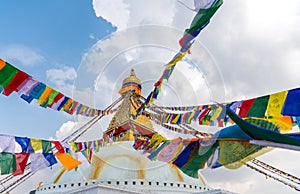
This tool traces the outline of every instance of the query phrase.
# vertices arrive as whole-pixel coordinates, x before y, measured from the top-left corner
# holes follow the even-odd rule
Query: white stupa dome
[[[56,193],[79,189],[89,185],[102,185],[119,187],[123,189],[128,189],[143,193],[148,191],[152,193],[194,193],[211,190],[204,178],[199,172],[199,179],[192,178],[184,174],[176,167],[174,165],[157,161],[152,161],[142,154],[132,148],[133,142],[131,141],[124,141],[122,142],[116,142],[107,145],[94,154],[91,164],[88,166],[84,165],[79,167],[79,169],[68,172],[64,170],[61,170],[53,174],[43,185],[38,191],[38,193]]]

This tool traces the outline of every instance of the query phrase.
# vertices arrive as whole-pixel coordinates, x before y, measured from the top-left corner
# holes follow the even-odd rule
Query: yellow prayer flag
[[[48,86],[47,85],[44,91],[41,95],[37,101],[38,104],[44,104],[42,103],[47,102],[50,95],[53,91],[53,89]]]
[[[65,153],[56,153],[55,155],[57,159],[61,162],[62,165],[68,169],[68,171],[69,171],[75,168],[81,164],[82,162],[79,161],[75,159],[69,155]]]
[[[150,103],[152,104],[154,102],[153,93],[152,91],[149,102]]]
[[[35,152],[42,151],[42,140],[40,139],[30,139],[30,143],[32,148],[34,151]]]
[[[213,121],[215,121],[219,116],[222,111],[222,108],[219,106],[218,106],[215,111],[215,112],[212,116],[210,120]]]
[[[180,117],[180,114],[178,114],[175,116],[176,117],[171,120],[171,124],[176,124],[178,121]]]
[[[74,152],[76,152],[77,148],[75,142],[70,142],[71,147]]]
[[[71,105],[72,105],[73,101],[72,99],[68,99],[67,103],[63,106],[62,110],[69,110]]]
[[[172,66],[176,65],[177,62],[181,61],[184,56],[185,56],[186,52],[180,52],[177,56],[170,61],[166,66],[166,69],[170,69]]]
[[[188,116],[187,120],[187,124],[190,124],[192,119],[193,119],[193,118],[195,114],[195,112],[190,112],[192,113]]]
[[[159,144],[167,139],[165,138],[159,134],[155,133],[152,137],[150,141],[149,145],[152,145],[152,149],[154,149],[159,145],[161,145]]]
[[[270,95],[266,112],[266,116],[282,116],[281,114],[282,108],[284,104],[288,91],[285,91],[281,92]]]

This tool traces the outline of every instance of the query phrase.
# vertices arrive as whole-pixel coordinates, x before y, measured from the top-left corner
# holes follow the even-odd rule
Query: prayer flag
[[[211,18],[222,4],[224,2],[221,0],[210,0],[203,3],[202,1],[201,5],[199,2],[197,5],[197,9],[199,9],[190,26],[190,28],[186,29],[185,32],[184,36],[179,41],[181,46],[183,47],[190,43],[191,40],[195,38],[199,34],[201,30],[205,28],[209,22]]]
[[[192,152],[196,152],[194,151],[197,150],[198,142],[196,141],[191,141],[184,149],[179,155],[177,158],[173,163],[175,165],[180,168],[184,166],[188,161]]]
[[[59,153],[65,153],[65,149],[64,148],[59,141],[51,141],[52,145],[53,143],[55,147]]]
[[[247,117],[247,115],[252,106],[253,102],[254,104],[255,99],[248,99],[250,100],[246,100],[242,102],[239,113],[239,116],[243,118]]]
[[[43,140],[42,141],[42,153],[52,153],[52,145],[51,141]]]
[[[198,170],[204,168],[206,162],[209,158],[215,151],[219,144],[214,141],[208,140],[199,140],[201,141],[196,141],[196,145],[195,147],[190,153],[188,162],[181,167],[180,168],[184,173],[192,177],[197,178],[198,178]]]
[[[266,115],[267,116],[282,116],[281,113],[288,91],[285,91],[281,92],[270,95],[269,101],[267,106]]]
[[[31,171],[35,171],[40,170],[44,168],[46,168],[50,166],[50,164],[44,156],[43,153],[31,153],[30,156],[30,160],[31,162],[30,167]]]
[[[9,86],[9,84],[16,74],[18,70],[18,69],[6,62],[5,66],[0,70],[0,86],[1,86],[5,89],[8,84]]]
[[[29,77],[21,87],[20,85],[17,89],[20,95],[24,95],[29,96],[31,91],[32,91],[34,87],[36,87],[39,83],[40,82],[31,77]]]
[[[265,115],[269,99],[270,96],[268,95],[266,96],[265,96],[257,98],[256,99],[253,103],[250,110],[249,111],[247,115],[247,117],[263,117],[261,118],[265,117]]]
[[[50,95],[53,91],[53,89],[48,86],[47,85],[45,89],[37,101],[38,104],[41,105],[44,103],[47,103],[48,101],[48,99]]]
[[[54,154],[52,153],[43,153],[44,158],[46,159],[48,163],[48,167],[49,167],[57,163],[57,161]]]
[[[288,92],[282,111],[283,116],[284,115],[295,116],[300,116],[300,88],[296,88],[298,89],[294,89],[289,91]]]
[[[15,137],[13,136],[4,135],[0,135],[0,152],[4,152],[15,153]]]
[[[157,159],[158,160],[164,162],[168,162],[172,161],[177,158],[178,155],[183,147],[182,141],[181,138],[177,138],[177,139],[172,140],[170,144],[168,145],[158,154]]]
[[[56,153],[55,155],[57,159],[61,162],[61,164],[69,170],[69,171],[73,169],[81,164],[81,162],[75,159],[69,155],[64,153]]]
[[[47,104],[49,106],[53,104],[54,100],[59,93],[58,91],[54,90],[53,90],[49,96]]]
[[[15,176],[23,174],[30,154],[28,153],[17,153],[15,154],[16,160],[16,169],[13,173],[14,177]]]
[[[41,139],[37,139],[31,138],[30,141],[29,153],[33,153],[42,152],[42,141]]]
[[[18,70],[16,74],[9,84],[4,88],[3,93],[4,95],[9,96],[13,91],[17,91],[17,88],[24,82],[25,82],[26,79],[28,79],[29,75],[22,71]]]
[[[13,173],[16,169],[16,159],[14,154],[5,152],[1,152],[0,155],[0,175],[8,174]]]
[[[46,85],[45,84],[40,82],[37,86],[34,87],[32,91],[31,91],[29,96],[35,99],[39,99],[39,98],[46,88]]]
[[[15,137],[15,141],[21,146],[22,150],[22,152],[28,152],[28,148],[30,143],[30,139],[26,137]]]

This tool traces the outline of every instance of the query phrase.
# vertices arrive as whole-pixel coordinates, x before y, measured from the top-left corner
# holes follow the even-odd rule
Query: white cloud
[[[123,0],[117,0],[112,3],[112,2],[108,0],[98,1],[94,1],[96,0],[93,1],[93,5],[97,17],[101,17],[119,28],[126,28],[129,18],[129,11],[127,10],[128,6]]]
[[[158,0],[154,0],[149,3],[149,1],[143,0],[136,1],[122,0],[117,0],[112,3],[108,0],[93,0],[93,6],[97,17],[101,17],[112,23],[119,30],[123,30],[127,28],[132,27],[148,24],[164,25],[169,26],[172,24],[175,13],[175,6],[174,6],[176,2],[172,0],[166,0],[162,1]]]
[[[21,65],[28,66],[33,66],[38,65],[45,60],[43,56],[38,53],[39,52],[35,50],[26,46],[20,45],[9,45],[11,46],[7,46],[4,48],[0,48],[0,54],[2,58],[6,61],[15,61],[21,63]]]
[[[75,122],[71,121],[67,121],[67,122],[62,124],[62,125],[58,131],[56,131],[56,137],[58,140],[62,140],[68,136],[73,132],[74,132],[74,131],[76,124]]]
[[[54,85],[55,83],[55,89],[56,89],[68,96],[71,96],[73,92],[74,88],[73,84],[75,80],[77,77],[77,73],[75,69],[73,67],[63,66],[64,67],[52,69],[48,69],[46,72],[46,77],[48,81],[53,83]]]
[[[46,75],[48,80],[58,85],[64,85],[65,83],[65,81],[74,81],[76,79],[77,75],[76,71],[73,67],[69,67],[65,66],[59,69],[50,69],[46,71]]]

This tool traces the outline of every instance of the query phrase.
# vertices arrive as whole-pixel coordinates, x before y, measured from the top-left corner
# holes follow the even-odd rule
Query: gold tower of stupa
[[[123,80],[122,87],[118,93],[123,96],[123,100],[116,113],[112,119],[107,129],[104,133],[104,137],[107,136],[113,137],[113,141],[123,141],[134,140],[134,134],[145,137],[151,137],[155,132],[149,118],[144,115],[140,115],[136,116],[137,114],[137,110],[142,104],[140,99],[141,95],[141,81],[137,78],[133,69],[131,69],[130,75]]]

